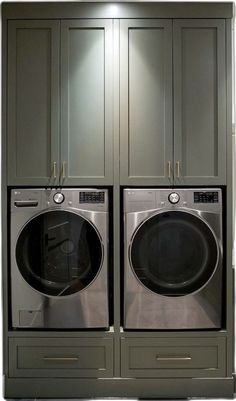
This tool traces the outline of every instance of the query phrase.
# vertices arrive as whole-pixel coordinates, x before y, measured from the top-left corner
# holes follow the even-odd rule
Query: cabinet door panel
[[[185,184],[225,184],[226,164],[226,97],[225,74],[225,22],[221,20],[175,20],[174,25],[174,106],[175,114],[174,118],[175,158],[175,163],[179,163],[180,168],[179,175],[176,167],[175,176],[175,182]]]
[[[85,21],[62,21],[62,50],[61,54],[62,74],[62,105],[61,162],[66,164],[64,173],[66,177],[62,177],[62,183],[87,184],[92,183],[110,183],[112,178],[112,140],[111,117],[111,44],[111,21],[98,21],[89,20]]]
[[[59,112],[59,23],[55,21],[10,21],[9,25],[8,66],[8,184],[27,184],[31,185],[38,184],[53,184],[56,180],[52,177],[53,163],[58,161]]]
[[[171,184],[172,140],[172,79],[172,31],[171,20],[123,20],[121,24],[121,72],[120,76],[121,84],[120,106],[121,118],[121,184]]]

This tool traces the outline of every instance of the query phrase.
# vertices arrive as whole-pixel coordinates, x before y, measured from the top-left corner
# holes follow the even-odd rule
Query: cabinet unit
[[[225,59],[225,20],[186,19],[184,20],[173,20],[173,30],[171,20],[130,20],[121,22],[121,161],[121,184],[126,185],[210,185],[226,183],[226,82]]]
[[[224,377],[226,373],[225,368],[225,338],[187,338],[175,338],[175,340],[166,338],[151,338],[147,339],[143,338],[121,338],[121,356],[122,376],[127,377],[219,377]]]
[[[112,345],[113,341],[111,338],[98,338],[94,339],[76,338],[68,338],[63,339],[43,338],[27,338],[17,339],[13,338],[9,339],[9,347],[10,351],[9,358],[9,371],[10,377],[45,377],[49,378],[58,377],[109,377],[113,376],[112,355],[113,349]]]
[[[120,68],[120,100],[121,166],[121,184],[146,185],[170,185],[172,180],[171,165],[173,149],[172,126],[172,20],[122,20],[120,24]]]
[[[111,184],[113,175],[112,162],[112,72],[111,68],[112,56],[112,24],[110,20],[93,20],[65,21],[61,22],[61,44],[60,40],[60,21],[11,21],[9,25],[9,56],[8,79],[9,83],[8,102],[8,165],[9,169],[8,180],[9,185],[70,185]]]
[[[7,120],[8,156],[8,183],[14,185],[20,184],[25,185],[55,185],[55,180],[53,168],[55,162],[59,157],[59,21],[39,20],[24,21],[10,21],[8,25],[8,72],[7,76],[8,88],[8,116]]]

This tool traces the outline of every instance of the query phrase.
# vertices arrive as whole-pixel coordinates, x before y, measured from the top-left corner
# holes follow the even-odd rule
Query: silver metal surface
[[[125,260],[124,283],[124,329],[158,329],[162,330],[171,329],[201,329],[220,328],[222,319],[222,271],[223,267],[222,256],[222,198],[220,189],[210,188],[199,189],[176,189],[176,193],[180,196],[178,204],[171,204],[168,199],[173,190],[169,189],[128,189],[124,190],[124,210],[125,214],[124,247]],[[218,256],[214,272],[204,286],[194,293],[177,297],[161,295],[153,292],[144,286],[135,274],[130,261],[130,251],[132,241],[138,228],[153,216],[166,211],[180,211],[191,214],[203,221],[213,234],[218,251]],[[217,192],[219,201],[216,203],[194,203],[194,192]]]
[[[53,178],[56,178],[57,176],[56,170],[57,164],[58,163],[54,161],[53,164]]]
[[[176,170],[177,178],[181,177],[180,176],[180,163],[178,160],[176,163]]]
[[[108,190],[89,189],[85,189],[64,189],[59,192],[64,195],[65,199],[62,204],[55,204],[54,197],[58,190],[56,189],[16,189],[11,191],[11,286],[12,326],[24,328],[108,328],[109,324],[108,301]],[[103,256],[99,272],[92,282],[86,288],[73,294],[62,297],[50,296],[41,293],[30,286],[22,276],[17,265],[15,252],[18,238],[21,231],[33,218],[41,214],[56,210],[64,210],[78,215],[93,225],[99,235],[103,252]],[[82,203],[80,200],[80,192],[104,192],[104,203]],[[37,206],[16,207],[16,202],[27,202],[32,201],[37,202]]]
[[[170,203],[175,204],[179,202],[180,198],[179,194],[175,192],[174,192],[170,193],[170,194],[168,198],[170,202]]]
[[[193,359],[189,356],[161,356],[157,355],[156,358],[159,361],[183,361],[190,360]]]
[[[63,203],[64,199],[64,195],[62,193],[58,192],[57,191],[53,197],[53,199],[56,204],[60,204]]]

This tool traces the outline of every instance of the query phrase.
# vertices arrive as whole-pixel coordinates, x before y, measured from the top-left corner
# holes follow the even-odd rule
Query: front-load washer
[[[124,189],[124,217],[125,225],[124,234],[125,254],[124,269],[124,329],[158,329],[162,330],[201,329],[218,329],[222,327],[222,267],[223,263],[222,254],[222,195],[220,189]]]
[[[109,324],[108,297],[108,191],[104,189],[89,189],[12,189],[11,194],[11,287],[12,327],[19,328],[108,328]]]

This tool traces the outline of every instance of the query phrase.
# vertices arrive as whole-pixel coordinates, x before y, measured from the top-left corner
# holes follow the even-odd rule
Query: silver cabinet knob
[[[54,194],[53,199],[56,204],[60,204],[63,203],[63,202],[65,198],[63,194],[58,192],[59,193],[55,193],[55,196]]]
[[[179,202],[180,198],[179,194],[174,192],[170,194],[169,194],[168,198],[169,202],[173,204],[177,204]]]

